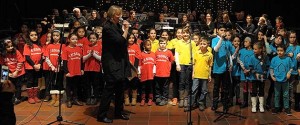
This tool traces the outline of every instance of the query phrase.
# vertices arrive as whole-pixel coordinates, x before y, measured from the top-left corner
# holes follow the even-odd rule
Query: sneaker
[[[148,106],[152,106],[153,102],[152,98],[151,100],[150,98],[148,101],[148,105],[147,103]]]
[[[159,106],[163,106],[167,104],[167,101],[166,100],[162,100],[159,104]]]
[[[145,104],[145,99],[142,99],[140,103],[140,106],[144,106]]]
[[[274,115],[279,113],[279,108],[274,108],[272,111],[273,116]]]
[[[200,111],[204,111],[205,107],[206,108],[203,102],[200,102],[199,105],[199,109]]]
[[[155,102],[158,106],[162,100],[161,98],[156,98],[155,101]]]
[[[173,98],[172,101],[172,106],[176,106],[178,102],[177,98]]]
[[[173,101],[170,99],[168,99],[168,104],[172,105]]]
[[[287,116],[291,116],[292,114],[290,109],[288,108],[284,110],[286,111],[285,112]]]
[[[179,106],[178,104],[179,108],[183,108],[184,104],[184,100],[183,99],[179,101]]]
[[[184,112],[186,112],[190,111],[190,107],[184,107]]]

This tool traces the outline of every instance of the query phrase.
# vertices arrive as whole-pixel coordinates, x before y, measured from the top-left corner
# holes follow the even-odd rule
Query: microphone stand
[[[63,80],[61,84],[62,85],[58,85],[57,81],[58,79],[58,74],[60,74],[59,72],[61,68],[61,61],[62,61],[61,57],[62,49],[62,44],[64,43],[62,43],[64,35],[64,22],[63,24],[63,28],[61,33],[60,48],[58,55],[57,68],[57,72],[55,72],[55,83],[54,81],[55,85],[59,86],[58,87],[58,91],[59,97],[58,95],[59,107],[59,111],[56,121],[51,122],[46,125],[50,125],[54,123],[58,122],[58,125],[64,125],[60,123],[62,122],[71,123],[78,125],[85,125],[82,123],[78,123],[68,120],[63,120],[63,118],[61,114],[61,95],[63,94],[62,92]]]
[[[188,117],[187,120],[187,125],[193,125],[192,118],[192,101],[193,103],[192,98],[192,87],[193,83],[192,79],[193,67],[193,55],[192,40],[191,42],[192,37],[190,27],[189,30],[190,34],[189,38],[189,42],[190,58],[190,66],[187,67],[189,68],[187,68],[189,72],[188,76],[189,74],[190,76],[188,78],[188,83],[189,81],[188,85],[189,89],[188,90],[188,107],[185,107],[184,112],[188,111],[187,116]],[[200,118],[199,116],[198,118]]]
[[[189,108],[189,113],[188,117],[189,116],[187,125],[193,125],[192,118],[192,87],[193,83],[192,80],[192,76],[190,76],[191,78],[189,80],[190,84],[189,82],[189,99],[190,97],[189,102],[189,106],[188,104]],[[191,67],[190,72],[191,72],[190,75],[192,75],[193,71],[192,72],[193,68],[192,69],[193,65],[193,54],[192,49],[193,51],[192,46],[192,42],[191,40],[192,36],[190,32],[190,38],[189,40],[190,44],[189,42],[190,46],[190,62],[191,60],[190,65],[191,63],[190,69]]]

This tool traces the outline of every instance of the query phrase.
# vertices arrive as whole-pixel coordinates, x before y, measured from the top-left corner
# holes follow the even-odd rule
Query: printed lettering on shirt
[[[69,56],[70,60],[74,60],[81,59],[80,56],[81,58],[81,54],[78,52],[74,52],[70,54],[69,54],[68,58]]]
[[[15,58],[6,58],[5,57],[4,62],[8,64],[8,65],[15,64],[17,63],[17,59]]]
[[[168,56],[164,55],[157,55],[157,60],[155,61],[160,61],[165,62],[169,61],[169,60]]]
[[[155,61],[154,58],[150,57],[147,57],[143,59],[143,64],[155,64],[154,61]]]

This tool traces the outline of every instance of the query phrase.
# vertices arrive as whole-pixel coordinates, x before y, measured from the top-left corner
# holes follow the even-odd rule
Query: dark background
[[[73,7],[78,6],[83,6],[89,9],[94,8],[96,9],[100,7],[97,5],[95,0],[43,0],[45,1],[37,0],[0,0],[0,31],[12,30],[16,30],[19,26],[20,22],[24,21],[28,21],[30,22],[34,21],[38,21],[42,18],[45,17],[51,13],[51,9],[55,8],[59,9],[60,14],[62,9],[66,9],[70,12],[72,11]],[[234,2],[233,11],[237,11],[244,10],[246,14],[250,14],[254,17],[257,17],[264,13],[268,14],[271,21],[274,26],[276,16],[283,16],[285,25],[288,29],[293,29],[299,32],[300,28],[299,21],[295,18],[300,18],[300,10],[298,6],[297,8],[295,3],[290,1],[266,0],[235,0]],[[193,7],[194,4],[190,4],[193,11]],[[189,1],[187,0],[180,0],[183,1]],[[194,0],[190,0],[193,2]],[[135,0],[138,1],[142,0]],[[117,1],[113,0],[111,1]]]

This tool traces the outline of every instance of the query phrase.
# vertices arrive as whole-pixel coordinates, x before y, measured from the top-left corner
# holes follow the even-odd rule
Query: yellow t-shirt
[[[155,40],[151,42],[152,47],[151,45],[152,49],[151,47],[151,52],[155,53],[159,48],[159,42],[156,38]],[[150,41],[151,41],[151,40],[150,39]]]
[[[175,49],[176,45],[176,42],[177,44],[179,40],[180,41],[179,39],[175,38],[173,39],[167,43],[167,44],[166,48],[170,50],[173,49]]]
[[[179,54],[179,64],[182,65],[191,65],[191,58],[190,47],[190,43],[188,42],[184,42],[184,40],[179,40],[177,43],[175,49],[176,47],[175,51]],[[194,41],[191,41],[192,45],[192,52],[193,54],[196,49],[196,45]]]
[[[194,54],[194,78],[204,79],[208,79],[209,76],[211,71],[210,70],[212,66],[213,62],[213,57],[212,53],[208,51],[206,53],[202,53],[200,50]]]

